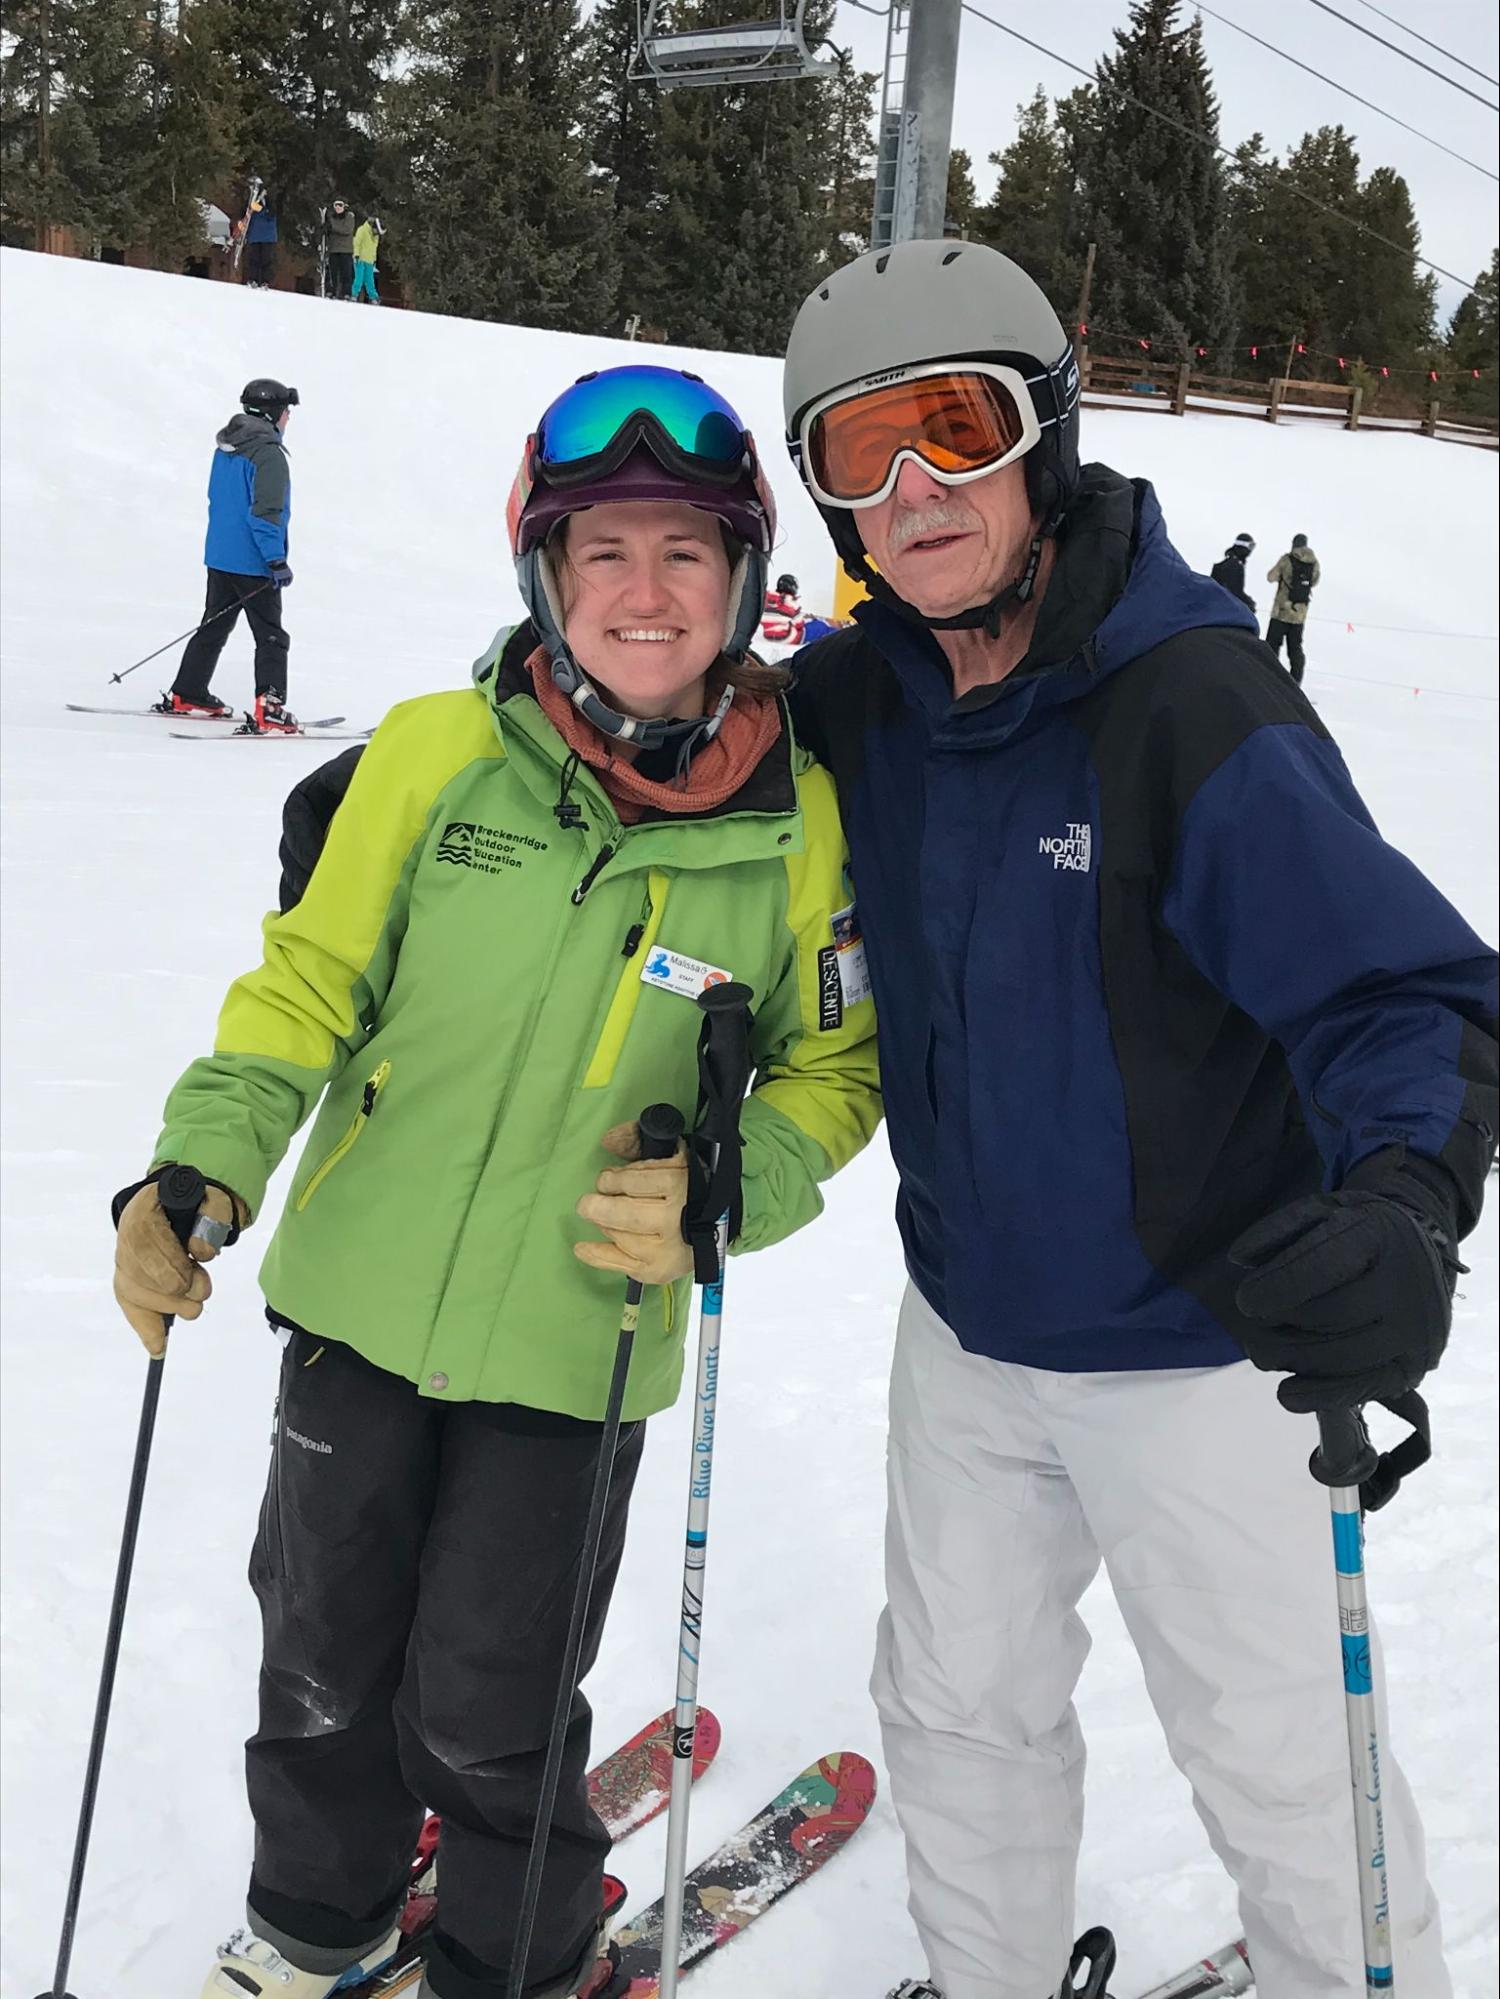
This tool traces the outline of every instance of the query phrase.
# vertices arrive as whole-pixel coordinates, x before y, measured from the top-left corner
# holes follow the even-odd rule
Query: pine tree
[[[1016,135],[1003,150],[989,154],[990,163],[1000,170],[994,196],[975,212],[972,233],[1016,262],[1038,283],[1066,321],[1071,316],[1081,279],[1082,261],[1068,238],[1075,183],[1063,132],[1055,121],[1045,91],[1039,86],[1030,102],[1018,107]]]
[[[269,189],[283,240],[311,247],[316,239],[319,213],[336,193],[371,209],[378,155],[373,129],[386,71],[396,47],[399,11],[387,0],[232,0],[226,50],[235,90],[242,176],[259,175]]]
[[[847,260],[849,160],[869,156],[852,136],[847,97],[872,81],[856,75],[842,94],[838,80],[769,81],[663,91],[660,104],[659,199],[650,259],[635,277],[635,309],[677,343],[767,354],[780,352],[793,317],[821,270]],[[718,25],[743,13],[744,0],[682,0],[673,17],[676,27]],[[828,33],[833,0],[818,0],[808,11],[805,31],[812,46]]]
[[[1160,349],[1188,354],[1195,343],[1226,345],[1232,334],[1234,298],[1229,258],[1225,172],[1217,152],[1218,110],[1196,17],[1185,29],[1177,24],[1180,0],[1132,0],[1129,27],[1115,32],[1115,53],[1100,60],[1089,99],[1078,102],[1072,124],[1079,195],[1073,241],[1080,252],[1086,238],[1098,243],[1092,316],[1104,332],[1151,337]]]
[[[6,43],[0,92],[0,160],[5,172],[7,212],[25,217],[25,239],[44,247],[49,225],[69,228],[82,245],[129,247],[142,236],[141,165],[153,145],[148,26],[131,0],[34,0],[25,5],[11,2],[0,16],[0,32]]]
[[[229,84],[224,45],[232,20],[222,0],[180,0],[169,21],[164,0],[153,0],[150,55],[153,144],[140,164],[144,239],[156,262],[169,268],[205,242],[203,202],[223,189],[235,166],[238,111]]]
[[[430,310],[575,331],[617,330],[618,301],[610,187],[591,171],[584,131],[588,69],[576,0],[418,0],[411,13],[413,56],[409,73],[390,87],[385,132],[391,144],[387,199],[404,284],[415,302]]]
[[[1341,379],[1337,362],[1391,368],[1393,380],[1428,367],[1435,334],[1435,291],[1431,277],[1417,274],[1418,231],[1406,182],[1388,168],[1378,168],[1363,182],[1354,139],[1340,124],[1306,134],[1282,163],[1264,158],[1259,134],[1236,153],[1239,178],[1231,201],[1238,271],[1243,293],[1246,333],[1262,350],[1237,370],[1263,376],[1288,372],[1310,378]],[[1366,378],[1374,394],[1385,381],[1377,372]],[[1292,350],[1299,341],[1309,352],[1302,360]]]
[[[836,266],[863,252],[869,245],[873,211],[876,113],[874,99],[879,80],[877,73],[857,70],[846,52],[840,52],[838,76],[831,86],[831,153],[826,180],[827,220],[827,259]]]
[[[945,226],[956,229],[963,236],[971,235],[978,202],[971,155],[963,148],[955,146],[950,153],[945,208]]]
[[[607,314],[608,330],[620,330],[632,308],[626,293],[634,291],[634,275],[648,258],[658,209],[659,93],[651,82],[630,79],[629,70],[635,50],[638,21],[637,0],[601,0],[587,26],[585,45],[590,81],[589,147],[592,165],[612,195],[618,289]]]
[[[1444,374],[1442,400],[1494,422],[1500,414],[1500,343],[1497,339],[1500,317],[1497,313],[1497,293],[1500,289],[1500,250],[1496,251],[1455,311],[1450,322],[1442,366]]]

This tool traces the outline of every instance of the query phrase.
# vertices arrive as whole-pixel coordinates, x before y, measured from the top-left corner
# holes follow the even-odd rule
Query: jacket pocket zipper
[[[355,1145],[369,1121],[379,1097],[389,1078],[391,1063],[384,1060],[365,1083],[360,1104],[348,1128],[338,1143],[319,1165],[296,1200],[297,1213],[304,1210],[324,1180]]]

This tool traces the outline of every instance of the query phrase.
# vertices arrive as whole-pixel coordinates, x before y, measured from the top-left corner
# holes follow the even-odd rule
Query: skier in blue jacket
[[[930,1980],[901,1988],[915,1999],[1043,1999],[1058,1991],[1072,1942],[1085,1752],[1071,1696],[1090,1643],[1076,1605],[1104,1563],[1170,1747],[1238,1896],[1260,1999],[1359,1999],[1366,1987],[1326,1498],[1308,1474],[1317,1411],[1399,1399],[1442,1357],[1461,1240],[1476,1221],[1497,1131],[1496,955],[1375,827],[1324,724],[1257,637],[1254,616],[1176,554],[1150,485],[1078,460],[1078,373],[1058,316],[1020,267],[983,245],[917,241],[870,253],[822,281],[794,322],[784,374],[789,445],[847,569],[870,590],[855,626],[797,655],[796,727],[837,778],[879,1023],[881,1070],[908,1273],[892,1381],[887,1586],[873,1682]],[[1447,1999],[1439,1923],[1410,1788],[1388,1751],[1382,1760],[1392,1928],[1402,1999]]]
[[[204,618],[185,648],[174,685],[159,704],[160,712],[193,717],[228,716],[232,709],[210,690],[210,680],[229,634],[243,610],[255,641],[255,728],[292,734],[300,726],[285,706],[289,639],[282,620],[281,594],[294,580],[289,563],[290,471],[284,440],[291,409],[300,402],[297,390],[270,378],[255,378],[243,390],[240,410],[217,435],[208,488],[209,516],[205,547],[207,582]]]

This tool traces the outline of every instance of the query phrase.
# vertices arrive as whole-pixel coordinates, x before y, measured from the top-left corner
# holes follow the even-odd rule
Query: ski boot
[[[1110,1999],[1104,1987],[1117,1959],[1112,1933],[1102,1927],[1091,1930],[1079,1938],[1073,1949],[1068,1970],[1055,1999]],[[944,1999],[941,1989],[929,1980],[908,1979],[891,1990],[886,1999]],[[1076,1980],[1080,1970],[1088,1973],[1081,1985]]]
[[[233,712],[227,704],[211,693],[197,700],[188,700],[168,690],[157,704],[152,704],[152,712],[180,718],[199,719],[230,718]]]
[[[563,1981],[540,1992],[529,1992],[529,1999],[625,1999],[630,1984],[620,1967],[618,1947],[610,1942],[590,1965],[581,1983],[574,1982],[579,1976],[576,1970]],[[436,1994],[425,1976],[414,1999],[438,1999]]]
[[[285,707],[283,698],[273,692],[255,696],[252,733],[302,733],[301,726],[294,715]]]
[[[339,1968],[318,1972],[305,1970],[291,1963],[274,1944],[242,1928],[217,1949],[218,1962],[205,1983],[199,1999],[331,1999],[331,1995],[359,1987],[391,1959],[401,1938],[399,1928],[355,1959],[344,1963]],[[336,1953],[312,1951],[306,1954],[330,1957]]]

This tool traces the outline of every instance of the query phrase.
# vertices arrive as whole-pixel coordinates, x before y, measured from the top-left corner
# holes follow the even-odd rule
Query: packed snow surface
[[[291,705],[371,724],[399,698],[465,683],[472,657],[517,612],[502,515],[523,438],[546,401],[578,373],[633,357],[698,367],[737,402],[758,435],[784,511],[775,568],[796,572],[809,610],[831,605],[832,553],[781,449],[778,364],[319,302],[5,250],[4,277],[4,1598],[4,1995],[28,1999],[51,1974],[145,1362],[110,1298],[109,1195],[144,1169],[168,1083],[210,1040],[221,992],[258,954],[257,923],[274,901],[282,794],[327,752],[313,742],[234,745],[172,742],[157,723],[66,714],[65,700],[147,701],[170,680],[175,652],[111,690],[106,677],[193,622],[201,605],[204,491],[213,436],[251,375],[295,383]],[[1084,412],[1085,454],[1154,480],[1179,546],[1205,570],[1241,529],[1257,536],[1251,584],[1300,531],[1322,559],[1307,682],[1381,825],[1488,936],[1496,905],[1496,479],[1492,454],[1405,436],[1110,409]],[[888,1155],[879,1140],[829,1190],[826,1218],[781,1248],[734,1264],[727,1294],[702,1690],[725,1724],[722,1755],[694,1798],[691,1849],[704,1854],[822,1750],[880,1751],[866,1681],[881,1584],[885,1375],[902,1277]],[[173,1336],[71,1985],[85,1999],[190,1999],[241,1910],[250,1844],[239,1746],[252,1727],[259,1630],[243,1572],[264,1472],[277,1351],[260,1318],[254,1245],[217,1264],[211,1310]],[[1431,1385],[1436,1461],[1370,1530],[1369,1571],[1387,1642],[1395,1741],[1422,1800],[1459,1993],[1494,1999],[1496,1955],[1496,1233],[1494,1208],[1470,1244],[1450,1353]],[[1165,1751],[1108,1589],[1097,1586],[1084,1607],[1095,1641],[1078,1698],[1092,1754],[1079,1916],[1117,1930],[1128,1995],[1237,1934],[1234,1900]],[[894,1816],[882,1798],[869,1825],[817,1880],[694,1977],[700,1999],[870,1999],[919,1964]],[[653,1424],[615,1607],[590,1689],[601,1750],[631,1735],[672,1693],[687,1458],[685,1406]],[[635,1908],[659,1892],[664,1820],[618,1852]],[[215,684],[243,704],[252,694],[248,639],[240,629]]]

